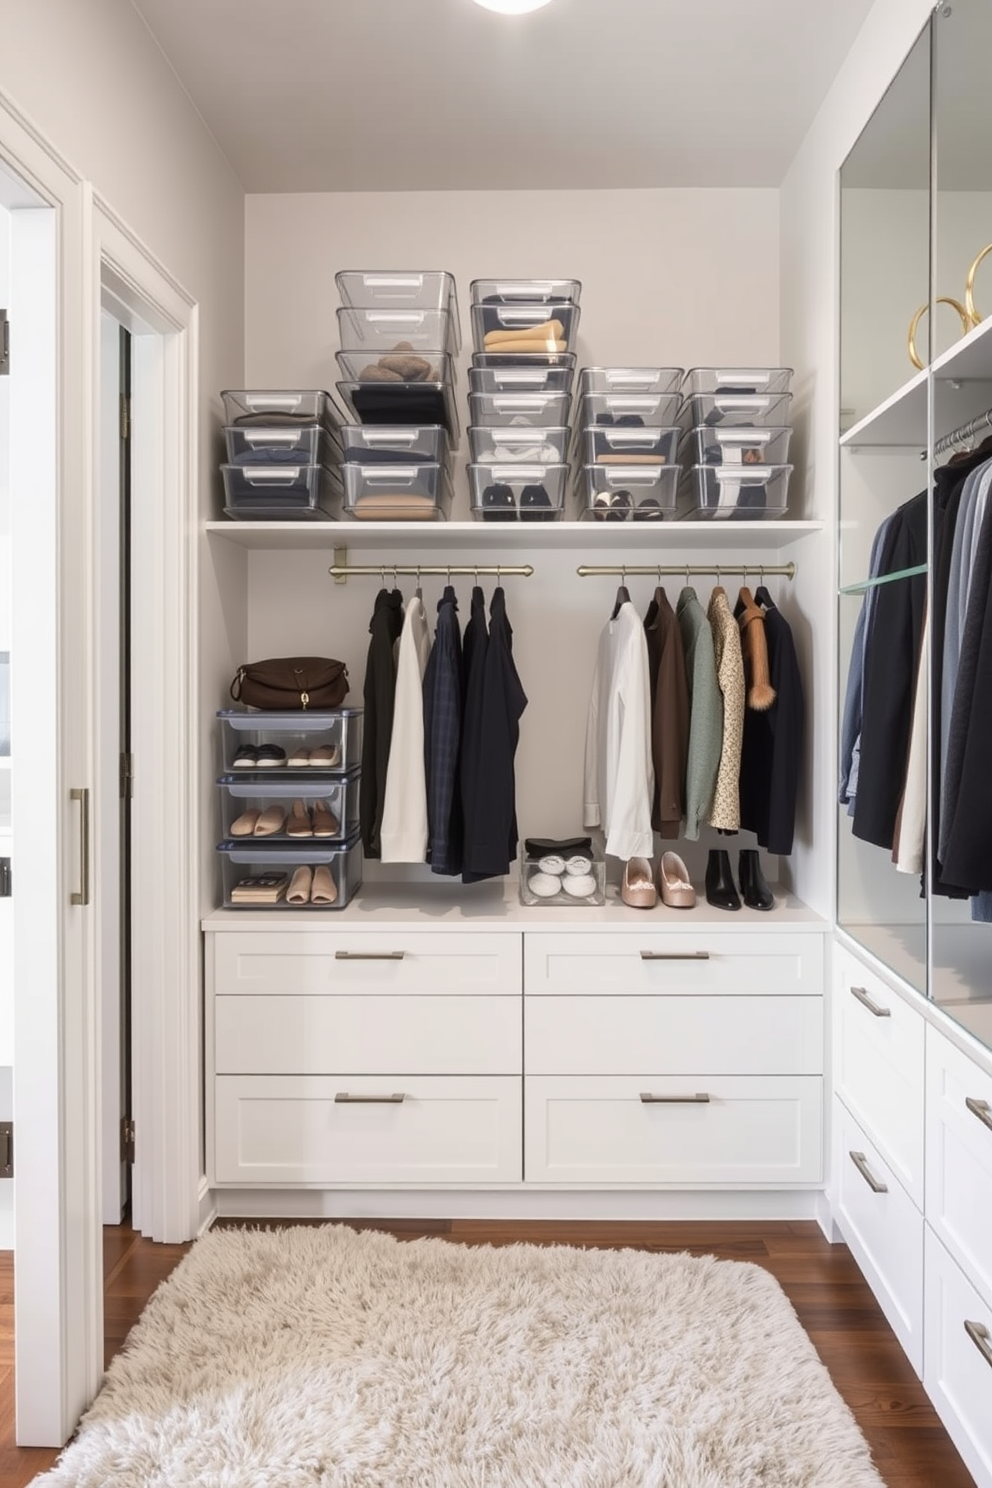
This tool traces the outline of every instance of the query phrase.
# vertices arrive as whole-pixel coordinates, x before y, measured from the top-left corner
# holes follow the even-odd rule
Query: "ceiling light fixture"
[[[492,11],[510,15],[516,15],[535,11],[550,3],[550,0],[474,0],[479,5]]]

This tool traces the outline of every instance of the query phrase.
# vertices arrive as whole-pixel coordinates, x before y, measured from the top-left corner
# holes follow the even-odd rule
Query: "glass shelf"
[[[926,574],[928,570],[928,564],[923,564],[878,576],[873,579],[868,579],[849,585],[841,586],[838,592],[842,595],[860,595],[883,585]]]

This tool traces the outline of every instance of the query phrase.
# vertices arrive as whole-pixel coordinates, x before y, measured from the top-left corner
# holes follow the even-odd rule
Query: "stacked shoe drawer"
[[[221,724],[221,772],[219,776],[223,838],[219,844],[224,909],[343,909],[361,884],[363,863],[359,829],[359,790],[362,724],[360,707],[306,712],[223,710],[217,714]]]
[[[224,484],[226,516],[238,520],[326,519],[339,516],[342,502],[340,425],[342,416],[327,393],[320,390],[224,390],[226,463],[220,466]]]
[[[477,280],[472,283],[471,315],[474,350],[469,378],[469,479],[472,516],[479,521],[558,521],[563,513],[568,477],[569,414],[576,357],[570,348],[578,331],[581,285],[576,280]]]
[[[791,368],[694,368],[685,375],[680,421],[682,432],[679,454],[682,472],[679,500],[680,516],[689,519],[755,520],[783,517],[787,511],[789,479],[793,468],[788,462],[791,427]]]
[[[342,376],[337,389],[355,421],[342,430],[345,516],[360,520],[436,520],[448,516],[451,503],[450,452],[458,446],[459,430],[455,399],[455,359],[462,342],[454,276],[444,271],[408,271],[386,272],[342,271],[335,276],[342,303],[337,312],[340,348],[336,355]]]
[[[677,457],[680,430],[677,420],[681,399],[682,368],[591,368],[581,369],[578,408],[572,452],[581,518],[614,521],[658,521],[675,516],[680,472]]]

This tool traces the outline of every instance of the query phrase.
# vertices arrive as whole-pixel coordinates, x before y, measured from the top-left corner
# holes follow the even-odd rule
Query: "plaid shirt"
[[[435,639],[424,677],[424,738],[429,832],[427,858],[434,873],[454,875],[461,871],[463,829],[460,795],[458,789],[462,718],[462,663],[461,634],[454,588],[448,584],[439,603]]]

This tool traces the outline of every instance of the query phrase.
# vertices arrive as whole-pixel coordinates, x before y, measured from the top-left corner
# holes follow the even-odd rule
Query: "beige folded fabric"
[[[664,457],[652,454],[612,454],[596,455],[596,464],[629,465],[663,465],[667,462]]]
[[[486,344],[486,351],[492,354],[506,353],[519,354],[557,354],[567,351],[568,343],[563,340],[527,340]]]
[[[517,329],[497,329],[486,333],[484,339],[486,347],[495,347],[504,342],[539,340],[543,341],[560,340],[564,337],[564,324],[559,320],[553,319],[537,325],[521,327]]]
[[[357,519],[378,521],[407,520],[419,521],[432,520],[436,510],[435,503],[426,497],[401,494],[378,494],[359,497],[353,509],[353,514]]]

